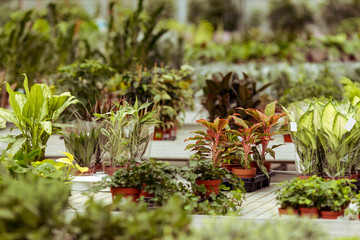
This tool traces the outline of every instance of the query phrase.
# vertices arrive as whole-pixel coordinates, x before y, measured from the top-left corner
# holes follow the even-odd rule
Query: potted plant
[[[242,119],[247,117],[245,113],[236,107],[251,108],[255,108],[259,107],[261,103],[261,99],[264,94],[262,92],[272,84],[267,84],[258,89],[256,86],[256,80],[243,73],[243,78],[240,78],[235,72],[229,72],[224,77],[221,73],[218,77],[215,73],[212,78],[206,80],[206,85],[203,89],[204,93],[204,99],[202,100],[202,104],[209,114],[209,121],[214,121],[215,118],[226,118],[235,113],[238,113]]]
[[[290,182],[285,182],[281,183],[281,186],[276,193],[276,199],[280,205],[279,209],[279,215],[299,215],[299,201],[298,203],[300,190],[302,187],[300,183],[301,180],[298,178],[294,178],[289,181]]]
[[[63,111],[69,106],[78,102],[68,91],[59,95],[53,95],[50,88],[45,84],[35,84],[29,89],[27,76],[25,75],[24,84],[25,94],[13,91],[8,83],[5,84],[9,95],[9,100],[12,110],[0,108],[0,117],[8,122],[12,122],[21,132],[18,136],[11,135],[0,137],[0,141],[9,143],[7,149],[13,155],[20,151],[28,153],[36,149],[41,149],[41,154],[33,159],[36,161],[44,159],[45,153],[45,148],[49,137],[53,134],[59,133],[61,124],[56,123],[56,122]]]
[[[162,162],[151,159],[143,162],[138,166],[140,173],[141,184],[142,186],[140,196],[144,196],[146,198],[157,198],[157,201],[161,201],[165,195],[169,195],[176,191],[175,175],[176,173],[173,168],[171,168],[167,162]]]
[[[133,105],[124,100],[121,100],[120,103],[116,103],[117,112],[112,111],[104,114],[94,114],[98,118],[103,118],[105,122],[105,126],[102,130],[102,134],[108,139],[102,148],[108,153],[110,166],[115,167],[125,167],[130,164],[139,163],[145,159],[144,156],[148,148],[149,143],[152,138],[154,124],[162,123],[156,119],[158,111],[155,105],[150,110],[148,109],[153,103],[146,103],[139,106],[137,99]],[[111,175],[112,171],[107,172]]]
[[[194,156],[189,162],[189,167],[188,171],[192,173],[195,178],[195,186],[194,188],[196,193],[207,197],[211,196],[213,194],[218,195],[219,191],[219,187],[222,182],[222,179],[225,178],[228,173],[228,171],[224,168],[214,166],[211,159],[205,159],[201,160]],[[191,180],[193,179],[188,179]]]
[[[307,216],[313,218],[318,218],[319,216],[319,210],[321,202],[322,201],[320,191],[321,193],[321,184],[325,181],[321,178],[316,176],[312,176],[307,179],[301,179],[299,183],[300,185],[298,202],[300,207],[299,208],[301,217],[302,216]]]
[[[301,102],[294,105],[295,109],[286,110],[288,120],[292,136],[299,158],[296,162],[298,173],[301,175],[308,175],[321,174],[327,178],[351,177],[355,175],[358,167],[359,143],[360,124],[357,104],[360,98],[355,98],[351,104],[347,99],[341,102],[333,100],[326,101],[326,102],[315,99],[309,102]]]
[[[230,117],[234,120],[235,127],[230,132],[242,138],[242,140],[236,144],[241,146],[244,152],[243,164],[244,168],[236,167],[232,168],[232,172],[241,178],[251,178],[255,176],[256,172],[256,168],[251,168],[250,164],[251,158],[251,153],[252,147],[255,143],[259,135],[256,131],[261,125],[260,123],[254,124],[250,126],[242,119],[236,116],[238,114],[234,114],[234,115]]]
[[[240,107],[245,113],[253,117],[254,121],[253,124],[257,124],[261,125],[255,131],[259,133],[259,137],[256,139],[255,144],[258,147],[252,147],[253,154],[253,158],[261,171],[267,175],[271,167],[271,162],[265,162],[265,158],[268,153],[275,159],[275,153],[273,149],[282,145],[283,144],[277,145],[273,145],[270,149],[268,146],[271,140],[273,140],[274,135],[281,133],[275,128],[280,124],[278,120],[285,116],[285,112],[278,114],[275,113],[275,107],[276,109],[277,100],[266,105],[264,112],[262,112],[256,109],[245,109]],[[260,152],[259,150],[258,146],[260,148]]]
[[[82,167],[87,167],[90,169],[88,173],[89,174],[93,173],[95,169],[96,153],[98,149],[99,140],[101,136],[101,126],[98,126],[98,123],[94,121],[93,122],[89,122],[77,120],[71,127],[66,127],[62,133],[64,140],[65,146],[68,152],[73,155],[76,162]]]
[[[139,168],[136,164],[131,164],[126,167],[116,170],[112,176],[109,176],[109,181],[106,181],[104,185],[106,187],[110,187],[111,192],[113,201],[117,195],[122,195],[126,198],[130,198],[134,203],[139,198],[141,185],[141,172]]]
[[[221,163],[222,159],[226,157],[227,152],[225,146],[228,142],[228,137],[225,130],[228,125],[229,121],[228,119],[224,119],[216,118],[213,122],[209,122],[204,119],[197,120],[196,122],[202,124],[206,129],[206,131],[195,131],[196,135],[185,140],[186,141],[192,140],[197,141],[193,144],[189,144],[186,148],[186,150],[196,151],[194,152],[196,153],[192,155],[190,159],[190,165],[198,178],[196,182],[201,185],[209,186],[209,192],[217,192],[218,187],[221,183],[221,176],[222,170],[226,171],[225,169],[219,168]],[[209,177],[209,179],[205,178]]]
[[[338,180],[331,180],[322,182],[321,187],[319,194],[321,197],[320,206],[320,210],[321,218],[330,219],[336,219],[344,214],[344,209],[348,206],[351,200],[354,196],[352,189],[352,187],[355,187],[349,180],[345,179],[340,179]]]

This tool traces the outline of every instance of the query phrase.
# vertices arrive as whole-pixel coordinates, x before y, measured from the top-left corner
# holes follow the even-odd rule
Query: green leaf
[[[300,117],[299,121],[298,122],[298,131],[301,131],[301,129],[305,129],[309,131],[313,134],[314,134],[314,129],[313,120],[314,114],[313,110],[309,110],[311,111],[308,111]]]
[[[13,110],[16,114],[21,115],[21,110],[16,100],[14,91],[12,90],[10,85],[6,82],[6,88],[9,95],[9,102]]]
[[[269,103],[270,104],[266,105],[265,110],[265,114],[268,118],[269,117],[275,114],[275,109],[277,102],[278,101],[273,101],[275,102]]]
[[[327,131],[332,132],[333,130],[333,125],[337,111],[333,105],[332,101],[329,101],[325,106],[323,110],[322,115],[321,121],[323,129]]]
[[[337,113],[334,121],[332,130],[334,134],[337,138],[339,140],[341,140],[343,135],[348,132],[344,128],[348,120],[345,116],[340,113]]]
[[[40,122],[40,124],[44,130],[47,134],[52,135],[52,123],[49,121],[44,121]]]
[[[27,139],[25,138],[18,138],[20,139],[15,139],[17,140],[13,142],[10,149],[9,148],[9,153],[13,155],[14,155],[22,148],[25,143]]]
[[[26,74],[25,73],[21,74],[24,76],[24,81],[23,85],[25,90],[26,96],[29,97],[30,92],[29,91],[28,82],[28,78]]]

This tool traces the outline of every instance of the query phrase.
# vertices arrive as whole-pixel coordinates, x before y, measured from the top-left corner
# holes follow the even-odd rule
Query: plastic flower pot
[[[113,202],[114,200],[114,198],[119,195],[123,195],[125,198],[129,198],[134,202],[136,202],[139,197],[140,193],[140,190],[137,188],[124,188],[112,187],[110,189],[112,196]]]
[[[300,212],[300,216],[314,218],[318,218],[319,216],[319,210],[317,208],[313,207],[311,208],[301,207],[299,208]]]
[[[321,218],[326,219],[337,219],[338,217],[343,215],[343,211],[331,211],[321,210],[320,212]]]
[[[221,183],[221,179],[216,179],[218,180],[196,180],[195,183],[200,186],[203,185],[205,186],[206,190],[206,196],[210,196],[213,192],[216,196],[219,192],[219,187]]]
[[[236,175],[241,178],[251,178],[255,176],[256,172],[256,168],[248,169],[240,168],[236,167],[238,168],[232,168],[232,172]]]

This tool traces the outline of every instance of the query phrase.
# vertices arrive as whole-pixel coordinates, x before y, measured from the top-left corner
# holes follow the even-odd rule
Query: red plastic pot
[[[119,195],[123,195],[125,198],[129,198],[134,202],[136,202],[139,197],[140,193],[140,190],[137,188],[120,188],[114,187],[110,188],[110,189],[112,196],[113,202],[114,200],[114,198]]]
[[[155,128],[154,133],[153,140],[163,140],[164,138],[164,129],[159,128]]]
[[[256,172],[256,168],[249,169],[239,168],[235,167],[237,168],[232,168],[232,172],[236,175],[241,178],[251,178],[255,176]]]
[[[206,190],[206,196],[210,196],[213,192],[216,196],[219,192],[219,187],[221,183],[221,179],[216,179],[218,180],[196,180],[195,183],[200,186],[203,185],[205,186]]]
[[[329,211],[321,210],[320,212],[321,218],[326,219],[336,219],[341,216],[343,215],[343,211]]]
[[[300,212],[300,216],[302,216],[314,218],[319,218],[319,210],[317,208],[313,207],[311,208],[301,207],[299,208]]]
[[[292,142],[291,135],[289,134],[285,134],[283,135],[284,137],[284,142],[291,143]]]

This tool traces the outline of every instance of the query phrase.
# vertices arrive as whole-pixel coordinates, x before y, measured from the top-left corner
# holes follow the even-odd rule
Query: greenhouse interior
[[[109,239],[170,240],[174,239],[311,240],[360,240],[360,0],[0,0],[0,240],[105,240]]]

